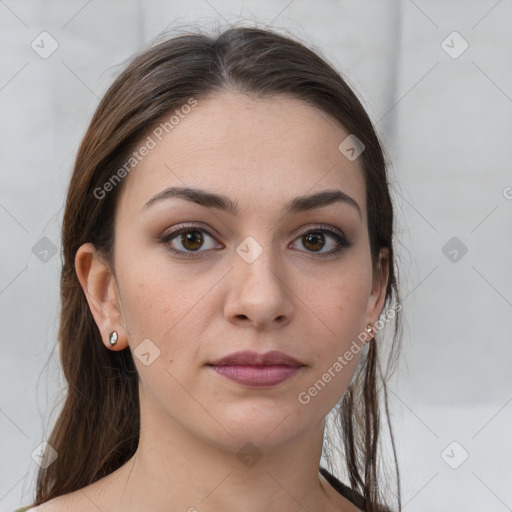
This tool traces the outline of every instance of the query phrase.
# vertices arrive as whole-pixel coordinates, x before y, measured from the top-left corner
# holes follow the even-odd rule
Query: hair
[[[67,388],[65,401],[47,442],[59,455],[47,469],[39,468],[34,506],[87,486],[115,471],[133,456],[138,446],[140,422],[138,376],[129,348],[113,352],[104,346],[75,271],[75,255],[82,244],[90,241],[113,266],[114,220],[117,198],[123,186],[123,180],[99,200],[97,193],[125,163],[133,150],[150,128],[193,99],[199,101],[217,92],[231,90],[257,98],[285,95],[302,100],[328,114],[364,144],[364,150],[358,159],[365,179],[369,237],[373,271],[377,271],[380,249],[388,249],[389,274],[384,307],[399,303],[397,272],[393,247],[393,207],[390,195],[384,154],[373,126],[362,104],[341,75],[324,58],[292,38],[266,29],[236,26],[214,35],[192,31],[158,42],[133,58],[109,88],[97,107],[78,151],[68,189],[62,228],[61,310],[59,331],[60,357]],[[381,425],[380,408],[383,401],[391,441],[397,489],[393,494],[401,511],[399,471],[389,416],[386,382],[389,373],[381,371],[379,342],[375,338],[362,349],[356,373],[339,404],[338,423],[350,487],[364,499],[365,511],[379,511],[388,498],[378,472],[379,436]],[[399,307],[395,314],[392,346],[387,361],[387,371],[395,364],[399,342]]]

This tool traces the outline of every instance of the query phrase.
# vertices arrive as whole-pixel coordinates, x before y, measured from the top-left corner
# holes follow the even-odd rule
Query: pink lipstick
[[[260,354],[252,351],[240,351],[227,356],[208,364],[218,373],[242,385],[260,387],[273,386],[285,381],[297,374],[304,365],[295,359],[282,352],[276,351],[271,351],[264,354]]]

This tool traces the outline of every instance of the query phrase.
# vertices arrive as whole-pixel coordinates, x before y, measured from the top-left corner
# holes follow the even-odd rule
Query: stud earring
[[[371,334],[373,329],[373,326],[369,324],[366,329],[366,331],[368,335],[368,338]],[[372,341],[370,340],[374,338],[370,338],[370,339],[366,341]]]
[[[114,331],[110,333],[109,338],[109,342],[111,346],[113,346],[117,343],[118,339],[118,335],[117,331]]]

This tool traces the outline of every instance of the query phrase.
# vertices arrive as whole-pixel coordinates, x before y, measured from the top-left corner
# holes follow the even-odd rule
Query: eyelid
[[[311,227],[312,226],[307,226],[304,230],[300,232],[297,236],[302,236],[307,233],[317,231],[321,231],[323,230],[328,231],[341,237],[345,239],[346,240],[347,239],[343,231],[330,225],[326,224],[318,224]]]
[[[199,231],[205,232],[211,236],[215,236],[209,230],[215,231],[208,227],[201,227],[201,223],[193,222],[190,222],[181,224],[168,231],[165,231],[159,238],[166,238],[170,235],[174,235],[179,234],[182,229],[198,230]],[[296,237],[302,236],[307,233],[311,231],[320,230],[324,230],[329,231],[342,237],[347,240],[347,238],[342,230],[327,224],[318,224],[313,226],[307,226],[296,235]],[[221,236],[217,233],[215,233],[216,238],[217,237]]]
[[[219,237],[220,235],[214,230],[210,227],[203,227],[202,223],[198,222],[185,222],[174,226],[170,230],[165,230],[159,238],[165,238],[170,235],[174,235],[179,234],[180,231],[187,229],[191,231],[195,230],[205,232],[211,236]]]

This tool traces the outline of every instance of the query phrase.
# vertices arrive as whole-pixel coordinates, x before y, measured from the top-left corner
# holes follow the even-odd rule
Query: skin
[[[76,271],[106,347],[110,350],[134,349],[147,338],[161,353],[148,367],[134,356],[140,379],[141,431],[139,447],[133,458],[112,474],[85,488],[42,505],[39,510],[57,510],[59,505],[72,506],[77,510],[169,511],[302,511],[359,510],[331,487],[319,473],[324,420],[342,396],[355,372],[358,354],[306,405],[297,401],[298,393],[308,390],[366,328],[377,321],[383,307],[388,276],[385,252],[377,270],[372,272],[368,234],[364,176],[358,160],[348,161],[337,148],[349,133],[328,115],[298,99],[279,97],[254,99],[229,90],[201,100],[196,107],[153,149],[127,178],[121,191],[115,217],[115,251],[113,268],[87,243],[76,254]],[[242,349],[284,351],[305,365],[294,377],[278,385],[260,389],[239,385],[205,366],[208,362]],[[239,203],[237,215],[175,197],[144,206],[151,198],[170,186],[198,188],[226,196]],[[196,257],[184,259],[170,253],[159,239],[171,228],[190,222],[207,231]],[[283,214],[283,206],[295,197],[331,189],[341,190],[357,202],[362,212],[342,201],[298,214]],[[336,254],[321,257],[337,247],[336,239],[327,233],[319,242],[306,243],[301,235],[318,230],[321,223],[341,231],[352,245]],[[235,250],[249,236],[256,240],[263,252],[249,264]],[[249,468],[236,455],[247,442],[255,446],[262,457]],[[166,245],[184,251],[195,246],[177,237]],[[114,329],[120,334],[116,347],[111,347],[107,338]]]

